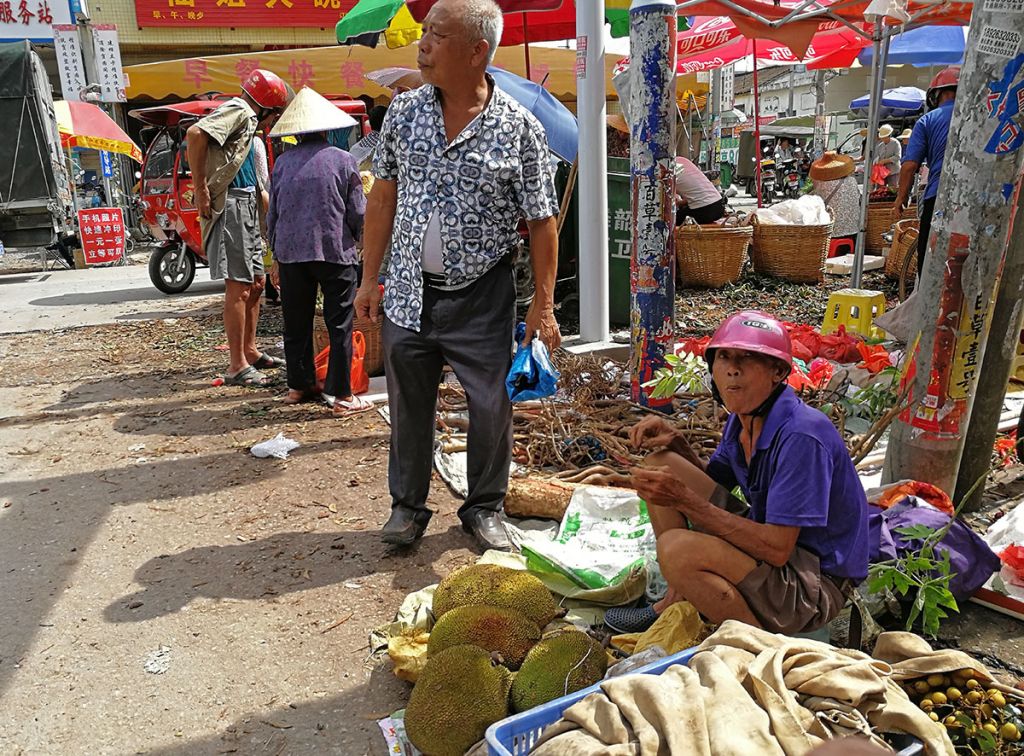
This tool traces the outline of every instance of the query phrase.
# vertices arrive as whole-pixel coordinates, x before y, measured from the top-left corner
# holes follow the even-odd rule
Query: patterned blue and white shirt
[[[539,220],[555,216],[559,211],[546,135],[535,117],[488,78],[493,94],[482,112],[448,145],[442,110],[434,86],[425,85],[396,97],[388,110],[374,158],[374,175],[379,179],[397,181],[397,207],[391,238],[391,254],[384,299],[385,315],[397,325],[419,331],[422,308],[423,283],[421,261],[425,231],[436,209],[439,216],[446,286],[461,287],[480,277],[514,249],[519,240],[517,226],[520,219]]]

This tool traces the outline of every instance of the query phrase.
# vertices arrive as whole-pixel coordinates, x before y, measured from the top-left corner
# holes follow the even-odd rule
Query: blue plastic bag
[[[506,379],[506,387],[509,398],[513,403],[543,398],[554,395],[557,390],[557,384],[560,374],[551,361],[547,346],[538,338],[534,338],[529,344],[523,345],[526,333],[526,324],[521,322],[516,325],[515,338],[518,347],[510,371]]]

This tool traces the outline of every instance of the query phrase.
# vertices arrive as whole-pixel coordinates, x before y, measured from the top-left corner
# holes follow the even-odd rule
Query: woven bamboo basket
[[[833,227],[832,223],[821,225],[779,225],[759,223],[755,214],[752,218],[753,235],[751,249],[751,258],[755,272],[799,283],[818,283],[824,280],[824,269]]]
[[[887,277],[894,280],[899,278],[905,260],[908,254],[916,260],[917,247],[919,232],[919,221],[915,219],[906,219],[898,222],[895,227],[895,231],[890,253],[886,259],[884,271]]]
[[[677,228],[675,240],[678,271],[682,286],[693,286],[719,288],[737,280],[740,276],[747,249],[753,235],[753,229],[749,226],[736,226],[700,225],[692,223]]]
[[[865,248],[868,253],[881,254],[887,244],[883,238],[883,234],[888,233],[892,227],[892,202],[875,202],[868,205],[865,241]],[[901,217],[902,220],[913,219],[917,218],[917,205],[911,205],[905,209]]]
[[[364,337],[366,348],[364,360],[364,368],[370,377],[383,375],[384,369],[384,363],[382,337],[383,311],[381,308],[377,323],[355,316],[353,320],[353,331],[361,331]],[[322,313],[318,310],[314,318],[314,330],[313,335],[314,355],[318,354],[329,345],[329,334]]]

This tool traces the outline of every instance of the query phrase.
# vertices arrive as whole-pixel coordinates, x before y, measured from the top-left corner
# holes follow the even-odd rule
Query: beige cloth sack
[[[914,705],[893,678],[893,669],[887,661],[815,641],[772,634],[735,621],[727,621],[699,647],[689,666],[675,665],[660,675],[634,675],[611,679],[602,685],[602,693],[592,694],[567,710],[563,719],[548,728],[533,753],[539,756],[580,756],[593,754],[659,756],[678,753],[702,756],[746,756],[750,754],[801,756],[827,740],[859,734],[890,750],[872,731],[909,733],[924,742],[929,755],[955,756],[944,728]],[[879,640],[883,652],[905,669],[934,662],[950,653],[958,655],[946,671],[967,666],[958,652],[936,652],[914,635],[897,633]]]

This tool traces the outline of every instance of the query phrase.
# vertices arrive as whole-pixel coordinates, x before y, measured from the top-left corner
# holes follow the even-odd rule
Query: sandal
[[[250,365],[246,368],[233,375],[225,374],[224,379],[224,385],[263,388],[272,385],[273,381],[254,367]]]
[[[276,369],[285,367],[286,363],[284,360],[270,355],[266,353],[261,353],[257,360],[256,360],[250,365],[259,370]]]
[[[333,404],[333,413],[335,417],[346,417],[362,413],[374,409],[375,405],[368,400],[360,396],[354,395],[351,400],[346,401],[336,398]]]
[[[321,393],[318,389],[312,388],[308,388],[303,390],[290,389],[285,397],[281,400],[284,405],[288,406],[315,401],[321,398]]]

